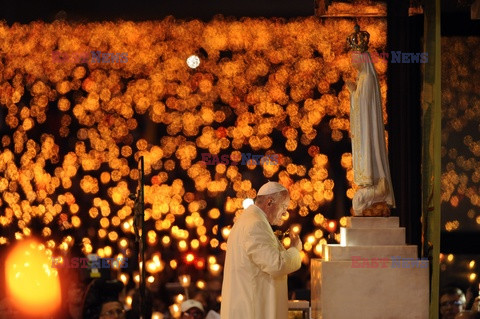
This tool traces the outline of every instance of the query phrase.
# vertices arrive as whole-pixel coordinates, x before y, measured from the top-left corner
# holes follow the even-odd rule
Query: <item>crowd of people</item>
[[[80,278],[68,281],[61,314],[53,318],[78,319],[106,319],[115,318],[126,319],[149,318],[162,319],[220,319],[220,313],[222,319],[288,319],[288,292],[287,275],[299,269],[301,265],[302,242],[296,233],[290,232],[290,246],[287,250],[276,236],[270,226],[282,224],[282,216],[286,213],[290,200],[288,190],[281,184],[269,181],[258,190],[256,201],[239,215],[232,228],[228,239],[221,292],[221,300],[211,298],[205,291],[199,291],[192,294],[192,298],[185,300],[173,312],[170,306],[171,300],[164,300],[162,305],[157,304],[159,294],[147,290],[141,294],[139,290],[131,287],[129,292],[121,281],[111,280],[106,276],[87,281]],[[480,298],[478,285],[473,285],[464,293],[459,287],[447,287],[441,291],[439,303],[440,319],[480,319]],[[17,317],[17,309],[13,309],[6,298],[0,304],[0,319]],[[125,307],[126,293],[130,296],[130,307]]]
[[[440,319],[480,319],[480,299],[478,285],[473,285],[468,288],[465,294],[460,288],[453,286],[446,286],[440,293],[440,298],[439,302],[440,310]]]
[[[280,183],[268,182],[259,189],[255,203],[248,207],[237,219],[231,231],[227,244],[227,249],[224,270],[222,290],[221,314],[223,319],[286,319],[288,311],[288,294],[287,275],[299,269],[301,265],[301,257],[302,243],[297,233],[290,233],[291,247],[286,250],[274,233],[271,226],[276,225],[281,225],[283,216],[287,211],[290,200],[288,190]],[[117,281],[95,280],[89,286],[83,300],[82,313],[82,318],[97,318],[101,319],[116,318],[128,319],[133,318],[140,318],[138,303],[133,297],[131,310],[126,312],[118,298],[123,286],[122,282]],[[208,303],[203,294],[197,294],[194,298],[186,300],[180,305],[181,319],[220,319],[220,314],[213,309],[208,309]],[[145,304],[148,311],[144,318],[151,318],[152,298],[147,298]],[[161,315],[166,318],[173,314],[168,312]]]
[[[288,292],[287,275],[301,268],[301,257],[302,243],[298,235],[292,232],[289,236],[291,241],[290,248],[286,249],[274,233],[271,226],[280,225],[289,205],[290,197],[287,189],[279,183],[269,181],[259,189],[255,203],[243,211],[233,226],[228,240],[221,293],[221,301],[204,291],[192,292],[192,298],[184,301],[180,304],[180,319],[219,319],[222,312],[222,319],[286,319],[288,310]],[[172,311],[172,296],[158,291],[154,292],[146,291],[141,302],[139,290],[131,286],[125,287],[122,282],[110,277],[109,269],[99,269],[99,278],[93,279],[89,276],[82,275],[83,269],[63,280],[64,292],[62,308],[53,318],[78,319],[99,319],[120,318],[125,319],[142,318],[152,318],[153,312],[159,319],[178,318],[178,311]],[[126,307],[127,295],[130,299],[130,305]]]
[[[126,290],[122,282],[117,280],[107,280],[99,278],[91,281],[87,286],[74,283],[68,291],[64,304],[60,312],[51,318],[74,319],[108,319],[112,318],[129,319],[138,319],[142,318],[149,319],[179,319],[219,319],[220,316],[218,312],[219,306],[212,305],[207,293],[203,291],[198,291],[193,294],[191,299],[187,299],[180,303],[179,308],[181,312],[180,317],[177,311],[172,311],[170,307],[166,306],[170,301],[159,302],[158,296],[146,289],[143,302],[142,304],[140,297],[140,292],[137,288],[131,293],[127,294],[131,297],[130,305],[127,307],[125,302]]]

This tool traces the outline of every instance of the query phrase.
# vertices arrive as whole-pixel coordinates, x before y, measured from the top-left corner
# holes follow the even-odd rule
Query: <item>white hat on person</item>
[[[202,304],[199,301],[191,299],[189,299],[182,302],[181,307],[181,311],[184,312],[185,312],[191,309],[192,308],[197,308],[203,312],[204,312],[204,308]]]
[[[287,191],[287,189],[282,185],[280,183],[274,182],[269,181],[262,186],[260,188],[258,191],[257,196],[271,195],[272,194],[278,193],[283,191]]]

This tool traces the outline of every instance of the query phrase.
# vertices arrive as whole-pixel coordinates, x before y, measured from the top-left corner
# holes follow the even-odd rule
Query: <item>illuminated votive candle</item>
[[[179,277],[179,281],[181,285],[181,286],[185,288],[190,286],[191,279],[190,275],[182,275],[180,276]]]
[[[295,224],[290,227],[292,228],[290,228],[292,233],[298,235],[300,233],[301,229],[301,225],[297,224]]]
[[[174,304],[169,307],[170,313],[171,314],[173,318],[180,318],[181,312],[181,310],[178,304]]]
[[[12,298],[15,307],[25,315],[46,316],[51,314],[58,309],[61,303],[60,283],[57,270],[51,268],[51,260],[46,254],[44,249],[36,242],[32,240],[21,240],[13,249],[9,254],[4,265],[8,296]]]

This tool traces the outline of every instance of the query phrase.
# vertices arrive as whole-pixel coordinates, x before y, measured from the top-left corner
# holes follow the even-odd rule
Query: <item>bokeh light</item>
[[[20,241],[14,246],[6,258],[4,266],[7,290],[8,295],[12,298],[16,308],[25,314],[30,316],[49,315],[55,312],[60,305],[61,301],[60,283],[57,270],[58,269],[52,268],[52,259],[47,254],[44,246],[34,240],[29,239]]]
[[[343,83],[356,79],[344,46],[346,36],[353,31],[354,21],[339,19],[321,20],[309,17],[291,21],[247,18],[234,22],[219,17],[209,22],[166,19],[161,21],[70,24],[64,21],[37,22],[22,26],[0,23],[3,57],[0,88],[1,127],[0,178],[0,225],[3,231],[0,246],[36,235],[54,256],[67,256],[76,245],[86,254],[129,258],[130,268],[118,276],[123,282],[140,281],[132,260],[135,253],[134,201],[129,196],[137,191],[140,174],[138,160],[143,155],[145,167],[144,175],[145,220],[147,243],[145,264],[151,285],[176,275],[187,266],[212,279],[221,276],[226,241],[235,219],[256,196],[256,189],[267,180],[277,180],[288,188],[292,198],[283,225],[298,224],[300,236],[309,240],[301,258],[305,264],[319,253],[326,227],[326,210],[340,194],[351,199],[357,187],[353,184],[351,154],[343,149],[339,159],[344,171],[332,175],[330,153],[317,145],[320,138],[343,146],[349,144],[349,92]],[[74,63],[53,61],[52,52],[56,50],[66,53],[106,49],[118,52],[128,52],[128,63]],[[371,49],[376,52],[386,46],[386,20],[359,21],[371,35]],[[386,62],[376,64],[381,86],[384,111],[386,98]],[[197,69],[190,69],[185,61],[192,52],[207,52]],[[245,160],[247,154],[260,156],[259,163]],[[346,189],[336,193],[336,187],[344,184]],[[209,153],[210,163],[203,159]]]

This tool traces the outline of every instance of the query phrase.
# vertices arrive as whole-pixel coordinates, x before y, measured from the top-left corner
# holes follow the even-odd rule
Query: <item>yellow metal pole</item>
[[[422,173],[422,222],[424,226],[423,240],[424,242],[422,256],[428,256],[431,262],[430,281],[430,319],[437,319],[439,315],[439,264],[441,220],[440,192],[441,168],[441,31],[440,0],[426,0],[425,5],[425,15],[424,36],[425,50],[428,54],[428,62],[425,66],[424,75],[422,101],[422,128],[423,132]]]

